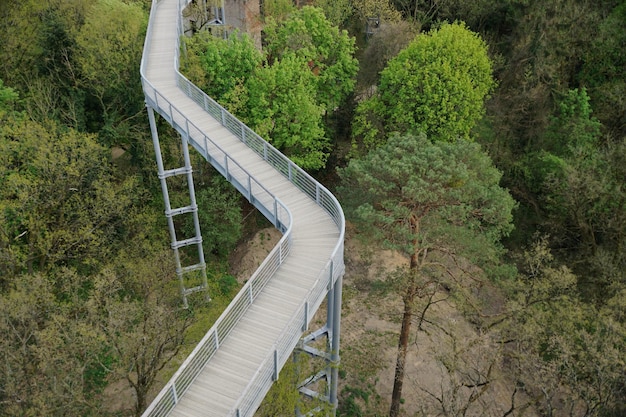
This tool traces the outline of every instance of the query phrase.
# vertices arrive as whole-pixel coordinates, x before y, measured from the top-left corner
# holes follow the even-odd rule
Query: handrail
[[[196,126],[149,82],[144,72],[149,49],[152,41],[152,24],[155,11],[161,0],[153,0],[146,36],[140,70],[146,102],[182,134],[186,136],[191,144],[223,175],[259,209],[284,235],[211,328],[146,410],[143,416],[165,416],[172,409],[242,316],[287,256],[291,247],[292,216],[288,208]],[[327,212],[337,226],[340,233],[330,259],[295,314],[290,319],[272,350],[264,360],[233,409],[231,415],[243,416],[255,410],[262,400],[270,377],[275,378],[291,353],[301,334],[307,327],[311,317],[323,300],[326,293],[343,272],[343,245],[345,229],[345,219],[338,201],[328,190],[198,88],[179,72],[180,37],[183,33],[182,20],[182,10],[192,0],[178,0],[178,10],[177,29],[179,37],[172,51],[175,57],[175,71],[179,88],[239,139]],[[202,140],[205,147],[200,146]]]
[[[267,381],[277,379],[277,370],[282,368],[290,356],[297,343],[302,332],[306,330],[310,316],[310,312],[315,312],[325,297],[326,293],[338,277],[343,274],[343,264],[335,270],[335,260],[331,259],[321,273],[297,311],[292,317],[274,345],[272,350],[267,354],[255,375],[248,384],[242,395],[227,415],[235,417],[250,416],[257,409],[263,398],[260,394]]]

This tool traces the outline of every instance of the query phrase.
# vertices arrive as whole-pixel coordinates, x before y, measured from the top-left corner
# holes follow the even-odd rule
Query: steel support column
[[[331,406],[332,414],[334,417],[338,404],[338,387],[340,356],[339,352],[340,346],[340,331],[342,296],[342,276],[339,276],[335,283],[331,285],[327,295],[327,311],[326,324],[321,328],[309,334],[303,338],[297,350],[306,353],[311,356],[321,358],[326,361],[326,368],[311,376],[301,383],[298,388],[300,393],[310,398],[315,398],[326,402]],[[326,346],[324,352],[310,345],[310,343],[319,339],[325,337]],[[325,380],[324,393],[318,392],[309,387],[321,380]],[[313,415],[313,412],[303,415],[300,410],[296,410],[296,416],[304,416]]]
[[[153,108],[147,105],[148,114],[156,160],[158,173],[162,191],[167,221],[171,239],[171,246],[175,257],[176,271],[180,286],[181,297],[185,308],[188,308],[187,295],[197,291],[207,291],[206,265],[202,245],[202,241],[193,182],[193,172],[190,160],[187,137],[182,136],[182,150],[185,167],[165,171],[161,152],[157,126]],[[186,175],[190,199],[190,206],[172,209],[167,184],[167,178],[176,175]],[[193,217],[195,237],[178,241],[173,216],[190,213]],[[198,263],[188,266],[182,266],[179,248],[196,245],[198,254]],[[201,277],[201,284],[190,288],[186,288],[184,275],[198,270]],[[208,292],[205,296],[208,300]]]
[[[332,321],[331,344],[331,369],[329,402],[333,407],[333,411],[336,411],[338,404],[338,396],[337,392],[338,388],[338,379],[339,377],[338,370],[340,362],[340,337],[341,331],[340,327],[341,321],[342,293],[342,283],[343,275],[340,275],[334,285],[334,291],[332,291],[333,299],[333,312]]]

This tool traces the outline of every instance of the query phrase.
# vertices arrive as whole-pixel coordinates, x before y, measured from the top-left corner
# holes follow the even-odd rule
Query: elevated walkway
[[[185,149],[189,143],[222,174],[284,234],[281,240],[146,411],[143,416],[252,416],[298,343],[324,298],[328,298],[328,320],[324,330],[329,336],[333,361],[338,363],[341,280],[344,271],[343,254],[344,218],[340,205],[331,193],[193,85],[178,72],[179,37],[182,32],[181,11],[189,2],[185,0],[154,0],[143,54],[141,75],[154,141],[159,143],[154,112],[160,115],[180,133]],[[336,367],[333,367],[335,391],[329,393],[329,401],[336,404]]]

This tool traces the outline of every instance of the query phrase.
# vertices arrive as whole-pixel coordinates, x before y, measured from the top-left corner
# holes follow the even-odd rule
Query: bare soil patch
[[[237,247],[230,257],[230,272],[241,284],[248,280],[279,241],[282,235],[277,229],[270,227],[257,231],[251,238]]]
[[[470,416],[502,416],[509,410],[515,382],[502,373],[500,351],[489,335],[481,334],[473,324],[466,319],[450,294],[442,291],[435,295],[440,301],[430,307],[426,316],[428,322],[419,330],[416,321],[412,327],[411,338],[405,371],[401,416],[465,415]],[[373,251],[367,245],[354,238],[354,233],[348,228],[345,249],[346,268],[342,317],[342,356],[340,391],[340,407],[344,415],[375,416],[388,415],[392,390],[403,305],[401,296],[385,285],[387,273],[409,262],[406,258],[388,251]],[[494,288],[484,288],[487,314],[496,312],[502,300]],[[533,411],[526,409],[525,417],[537,415]],[[518,391],[516,400],[522,400]]]

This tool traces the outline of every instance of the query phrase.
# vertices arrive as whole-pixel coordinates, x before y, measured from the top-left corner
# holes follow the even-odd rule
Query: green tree
[[[493,144],[489,151],[505,173],[506,180],[518,199],[534,206],[533,195],[525,188],[523,172],[516,163],[526,157],[526,153],[537,151],[536,145],[550,124],[552,115],[562,97],[571,89],[587,86],[588,92],[595,97],[588,79],[580,83],[577,72],[584,67],[583,57],[592,55],[591,48],[602,54],[607,51],[592,43],[603,21],[603,16],[608,14],[615,3],[611,1],[594,2],[570,0],[560,0],[543,4],[513,0],[510,7],[510,25],[492,36],[496,39],[505,41],[501,43],[493,42],[498,64],[499,89],[489,104],[489,111],[493,125]],[[599,57],[594,60],[592,65],[602,62],[598,67],[604,67],[603,59]],[[614,102],[614,109],[619,108],[619,99]]]
[[[207,181],[197,182],[195,194],[198,207],[198,214],[203,240],[203,246],[205,254],[212,253],[223,259],[232,252],[242,235],[243,229],[242,200],[241,194],[234,189],[222,176],[216,174]],[[184,236],[192,236],[194,232],[193,219],[189,216],[185,218],[183,229]]]
[[[120,0],[99,0],[88,12],[84,23],[76,36],[75,60],[83,87],[93,99],[91,115],[89,130],[99,132],[100,142],[109,145],[127,145],[130,138],[126,133],[133,128],[132,118],[144,111],[143,94],[138,74],[141,58],[144,36],[148,18],[141,6],[135,3],[126,3]]]
[[[471,130],[484,113],[484,100],[494,86],[491,63],[487,54],[487,47],[478,35],[468,30],[464,24],[446,24],[423,35],[418,35],[409,46],[392,59],[382,73],[377,93],[372,97],[359,104],[353,125],[355,137],[361,138],[366,149],[377,146],[391,132],[423,132],[433,140],[454,141],[458,138],[469,139]]]
[[[614,294],[607,289],[617,284],[616,290],[626,281],[624,274],[615,272],[623,268],[624,259],[619,248],[623,247],[625,226],[623,213],[617,208],[626,200],[620,185],[623,173],[622,164],[617,162],[624,150],[622,143],[602,142],[600,122],[592,115],[590,100],[585,89],[570,90],[559,102],[557,111],[545,133],[535,144],[536,148],[517,163],[527,175],[526,183],[541,210],[539,221],[541,227],[550,233],[553,244],[570,248],[565,259],[573,259],[572,268],[580,278],[580,285],[586,295],[606,300]]]
[[[32,72],[37,66],[39,32],[36,27],[40,21],[38,16],[44,12],[47,6],[45,2],[33,0],[21,2],[5,1],[0,4],[0,77],[9,84],[17,88],[22,87],[25,76],[32,76]]]
[[[414,20],[426,28],[443,21],[465,21],[472,29],[482,33],[491,32],[502,34],[516,23],[514,19],[520,17],[515,14],[524,6],[524,0],[478,0],[474,1],[460,0],[393,0],[392,2],[405,18]]]
[[[82,130],[86,130],[85,98],[86,94],[79,76],[75,59],[75,54],[77,46],[76,39],[93,3],[88,0],[49,1],[43,2],[48,6],[40,15],[39,32],[37,41],[39,53],[37,60],[36,73],[34,77],[25,80],[26,88],[27,107],[31,118],[38,121],[44,121],[48,119],[58,120],[69,126]]]
[[[151,247],[150,243],[136,242],[135,247],[123,252],[116,263],[105,269],[94,280],[94,288],[87,303],[91,319],[103,338],[103,343],[113,358],[111,365],[112,375],[125,379],[136,393],[134,415],[140,417],[147,405],[148,392],[153,386],[159,373],[178,353],[183,345],[185,332],[191,323],[191,312],[179,308],[180,298],[174,280],[170,250]]]
[[[581,83],[587,86],[591,97],[596,114],[610,134],[615,138],[621,138],[626,136],[626,103],[623,99],[626,95],[626,76],[623,69],[626,65],[626,56],[624,52],[626,40],[626,32],[623,27],[626,20],[626,2],[621,1],[598,26],[597,34],[593,39],[582,55],[582,69],[578,75]]]
[[[18,93],[14,91],[11,87],[5,86],[2,80],[0,78],[0,120],[4,120],[7,113],[12,114],[15,110],[15,105],[19,98]]]
[[[262,11],[263,15],[266,19],[271,18],[280,21],[286,19],[289,14],[295,10],[294,3],[292,0],[267,0],[262,3],[263,4]]]
[[[315,102],[316,81],[305,60],[290,54],[270,65],[265,66],[257,70],[247,83],[248,99],[242,118],[252,129],[290,157],[297,164],[306,169],[319,169],[324,167],[328,154],[328,140],[325,136],[322,124],[323,107]]]
[[[383,24],[399,22],[402,18],[401,14],[389,0],[352,0],[352,5],[361,23],[365,24],[368,18],[378,17]]]
[[[403,285],[402,294],[404,305],[390,415],[397,416],[399,411],[407,348],[416,298],[426,291],[443,275],[452,273],[446,265],[446,257],[463,257],[489,270],[498,264],[501,250],[498,240],[512,230],[512,210],[516,204],[507,192],[498,185],[501,175],[477,144],[461,140],[454,142],[431,142],[424,136],[392,136],[384,145],[373,150],[361,159],[352,160],[346,168],[338,170],[343,183],[339,190],[348,214],[375,240],[406,255],[410,260],[408,269],[402,272]]]
[[[263,56],[256,48],[250,37],[245,34],[241,35],[237,33],[232,34],[226,39],[216,37],[207,32],[200,32],[194,36],[184,38],[186,53],[182,60],[181,69],[189,78],[195,84],[214,99],[227,107],[230,101],[228,97],[235,93],[236,86],[244,84],[262,62]]]
[[[519,276],[506,284],[508,298],[506,318],[498,323],[499,330],[508,347],[505,352],[508,371],[515,376],[532,402],[549,413],[566,412],[574,416],[607,416],[620,415],[624,387],[623,376],[619,371],[623,366],[624,335],[625,331],[624,323],[611,308],[597,308],[593,305],[582,302],[575,296],[576,278],[569,268],[558,264],[548,246],[548,239],[542,236],[518,257]],[[511,402],[523,406],[520,401]]]
[[[97,337],[97,333],[86,318],[79,299],[85,285],[73,270],[64,269],[48,277],[40,273],[21,275],[13,281],[9,289],[0,292],[0,354],[3,360],[0,370],[0,402],[3,415],[22,415],[26,416],[45,415],[53,416],[74,415],[92,416],[103,415],[103,403],[100,394],[104,379],[97,376],[106,374],[100,365],[101,340]]]
[[[269,61],[280,60],[288,54],[292,54],[306,61],[311,71],[315,75],[314,79],[316,86],[315,101],[325,108],[327,112],[333,111],[346,97],[353,90],[355,83],[355,77],[358,70],[358,61],[354,58],[355,46],[355,41],[345,30],[341,31],[328,20],[321,9],[316,7],[306,6],[291,13],[288,18],[280,23],[273,19],[269,19],[264,29],[267,43],[265,50],[269,57]]]
[[[397,56],[399,52],[406,48],[410,42],[414,40],[418,32],[416,27],[403,20],[395,23],[383,25],[377,30],[376,35],[370,38],[367,43],[360,56],[360,65],[358,79],[359,89],[367,89],[378,84],[380,80],[380,74],[387,65],[389,61]]]
[[[600,134],[601,125],[595,116],[592,116],[592,110],[589,97],[585,88],[569,90],[558,104],[558,112],[556,117],[553,117],[541,145],[542,149],[560,156],[569,156],[578,149],[592,149],[597,147]]]
[[[0,255],[0,269],[4,278],[10,278],[23,271],[48,271],[59,266],[72,265],[78,268],[90,268],[106,259],[130,232],[126,221],[143,196],[134,176],[118,182],[114,180],[108,160],[110,154],[95,141],[92,135],[82,134],[70,129],[65,129],[53,123],[46,126],[24,119],[12,119],[3,124],[0,130]]]
[[[342,28],[347,23],[354,13],[354,9],[351,0],[315,0],[314,5],[322,9],[326,18],[330,21],[332,25]]]

